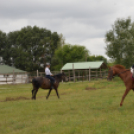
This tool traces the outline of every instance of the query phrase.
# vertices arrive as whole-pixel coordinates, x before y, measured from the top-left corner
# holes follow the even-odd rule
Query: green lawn
[[[32,86],[31,84],[21,85],[1,85],[0,88],[0,134],[134,134],[134,94],[131,90],[124,102],[123,107],[119,108],[120,101],[125,89],[123,82],[116,78],[113,82],[108,82],[105,80],[87,82],[71,83],[61,83],[59,89],[60,99],[57,98],[55,91],[51,93],[48,100],[45,98],[48,92],[41,89],[38,92],[36,101],[31,100],[31,92]],[[88,88],[90,90],[84,90]]]

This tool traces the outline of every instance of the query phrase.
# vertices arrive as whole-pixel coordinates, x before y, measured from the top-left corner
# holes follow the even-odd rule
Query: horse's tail
[[[33,78],[32,81],[33,86],[37,88],[41,87],[40,86],[40,84],[36,78]]]

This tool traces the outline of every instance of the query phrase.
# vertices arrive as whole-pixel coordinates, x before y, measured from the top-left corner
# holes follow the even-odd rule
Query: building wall
[[[16,75],[11,74],[7,75],[8,74],[0,74],[0,84],[10,84],[15,83],[13,84],[23,83],[27,83],[28,77],[28,75],[26,74],[14,74]]]

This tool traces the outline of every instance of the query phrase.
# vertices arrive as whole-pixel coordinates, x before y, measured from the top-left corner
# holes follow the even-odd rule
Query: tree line
[[[106,53],[109,58],[111,58],[114,64],[119,64],[123,65],[128,68],[134,64],[134,22],[132,22],[130,17],[126,18],[128,19],[117,19],[112,26],[112,28],[108,31],[107,31],[105,35],[106,47]]]
[[[52,32],[49,30],[45,28],[40,28],[36,26],[32,27],[30,26],[26,26],[28,27],[25,27],[20,30],[7,33],[0,31],[0,64],[4,64],[16,67],[17,68],[27,71],[33,71],[37,70],[44,71],[44,67],[46,62],[50,62],[52,71],[53,70],[60,70],[63,65],[68,62],[92,61],[101,60],[107,62],[106,58],[102,56],[98,56],[90,55],[90,52],[86,47],[77,45],[65,44],[65,39],[64,39],[62,34],[58,34],[57,32]]]

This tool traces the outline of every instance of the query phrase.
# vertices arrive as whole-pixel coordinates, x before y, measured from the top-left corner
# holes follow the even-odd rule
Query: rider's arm
[[[50,71],[51,76],[53,76],[53,75]]]
[[[49,68],[46,68],[45,71],[46,76],[47,75],[52,75],[50,76],[54,75],[50,72]]]

